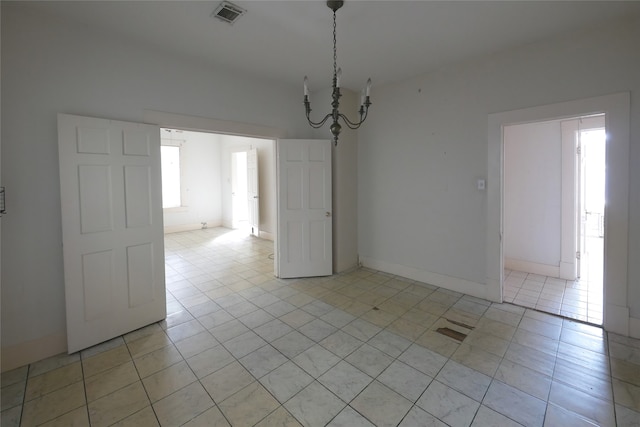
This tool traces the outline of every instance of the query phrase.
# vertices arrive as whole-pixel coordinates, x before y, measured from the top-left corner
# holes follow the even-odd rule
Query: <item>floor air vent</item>
[[[221,3],[211,15],[211,17],[214,17],[230,24],[234,23],[247,11],[238,6],[229,2],[225,1]]]

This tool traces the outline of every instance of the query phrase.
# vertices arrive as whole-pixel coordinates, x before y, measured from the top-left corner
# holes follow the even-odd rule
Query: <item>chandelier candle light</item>
[[[338,137],[341,131],[342,127],[339,122],[340,117],[346,125],[351,129],[358,129],[365,120],[367,116],[369,107],[371,105],[370,98],[371,80],[369,77],[361,100],[361,104],[359,110],[359,121],[355,122],[350,121],[346,116],[339,111],[340,85],[342,71],[337,66],[336,31],[336,11],[344,5],[344,0],[328,0],[327,5],[333,12],[333,67],[334,71],[333,75],[332,94],[332,111],[325,116],[321,121],[317,122],[312,121],[310,117],[311,108],[309,99],[308,80],[307,76],[304,77],[304,102],[307,120],[311,126],[316,129],[322,127],[330,117],[333,121],[330,127],[333,138],[333,142],[337,147]]]

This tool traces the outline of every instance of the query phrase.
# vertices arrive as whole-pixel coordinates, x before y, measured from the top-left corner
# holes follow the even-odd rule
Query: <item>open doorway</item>
[[[604,115],[598,115],[504,126],[504,301],[599,325],[603,323],[603,274],[605,146]]]
[[[170,248],[182,246],[188,241],[201,247],[202,251],[233,241],[236,253],[243,247],[248,253],[241,255],[236,254],[235,258],[241,259],[250,256],[256,247],[273,254],[273,243],[277,224],[276,217],[275,140],[174,129],[162,128],[161,133],[162,176],[164,205],[163,210],[167,269],[174,263],[185,261],[172,259]],[[269,274],[274,275],[273,257],[264,256],[265,267],[269,268]],[[249,242],[256,236],[265,242]],[[193,246],[189,250],[198,250]]]
[[[230,178],[231,182],[231,228],[243,230],[254,236],[259,237],[261,228],[260,221],[260,189],[259,158],[266,154],[259,155],[258,150],[254,144],[261,142],[259,140],[251,144],[249,148],[241,151],[233,151],[231,154]],[[271,193],[265,190],[265,193]]]

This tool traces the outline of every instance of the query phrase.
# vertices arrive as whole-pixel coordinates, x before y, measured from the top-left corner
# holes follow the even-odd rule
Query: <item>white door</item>
[[[157,126],[59,114],[58,119],[59,154],[68,352],[72,353],[160,320],[166,317],[166,301],[164,275],[163,221],[162,212],[160,156],[160,132]]]
[[[252,235],[259,237],[259,192],[258,169],[258,160],[257,149],[253,148],[247,152],[247,199],[249,224]]]
[[[278,188],[278,219],[276,245],[276,270],[278,277],[285,278],[323,276],[332,275],[332,213],[331,172],[331,142],[327,140],[278,140],[276,145]]]
[[[585,250],[586,222],[587,217],[585,207],[585,200],[586,190],[584,168],[584,162],[585,158],[584,153],[584,148],[581,142],[581,132],[577,131],[577,147],[576,151],[577,155],[577,165],[576,169],[577,179],[577,218],[578,230],[576,234],[577,240],[577,250],[576,254],[577,262],[577,277],[581,278],[582,258],[586,252]]]

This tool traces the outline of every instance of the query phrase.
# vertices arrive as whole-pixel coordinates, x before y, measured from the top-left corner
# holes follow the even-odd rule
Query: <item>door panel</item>
[[[276,241],[276,269],[278,276],[282,278],[324,276],[332,274],[332,206],[331,183],[331,144],[329,140],[278,140],[277,145],[278,193],[278,235]]]
[[[68,351],[72,353],[163,319],[166,315],[166,309],[160,163],[160,143],[159,128],[155,126],[59,114],[58,129],[67,327]]]

